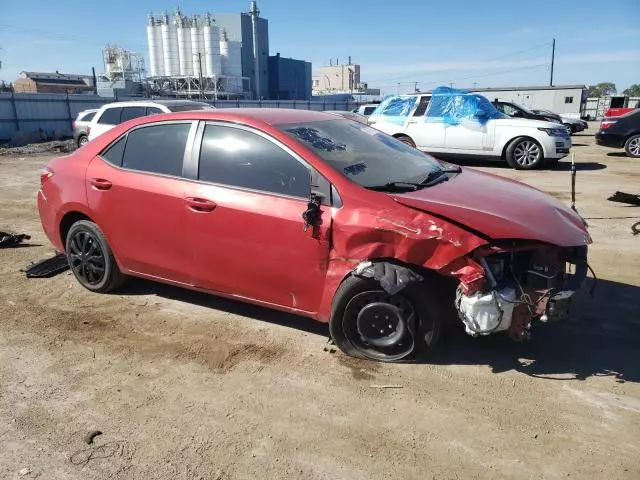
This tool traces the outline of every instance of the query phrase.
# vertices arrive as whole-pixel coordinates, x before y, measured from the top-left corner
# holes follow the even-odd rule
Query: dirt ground
[[[537,327],[531,341],[517,344],[501,338],[474,339],[455,332],[444,339],[439,352],[428,364],[385,365],[349,359],[339,352],[325,351],[328,329],[309,320],[142,281],[133,281],[118,295],[97,295],[84,290],[67,272],[51,279],[27,280],[21,269],[53,252],[41,229],[36,206],[39,172],[51,156],[0,156],[0,229],[33,235],[25,247],[0,250],[0,478],[81,479],[248,479],[276,478],[327,479],[542,479],[577,478],[638,479],[640,475],[640,237],[632,236],[630,226],[640,219],[640,209],[606,201],[617,190],[640,194],[640,161],[628,159],[617,151],[593,146],[593,130],[573,137],[578,168],[577,207],[589,221],[594,242],[589,259],[600,280],[593,298],[585,293],[568,321]],[[517,172],[495,163],[474,166],[529,183],[569,203],[570,176],[566,160],[552,171]],[[82,439],[91,430],[102,431],[91,446]]]

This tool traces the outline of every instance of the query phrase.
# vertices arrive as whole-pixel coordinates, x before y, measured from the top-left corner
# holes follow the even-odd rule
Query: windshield
[[[208,104],[202,103],[191,103],[187,104],[168,105],[169,110],[172,112],[197,111],[200,110],[213,110],[214,108]]]
[[[390,182],[402,182],[411,181],[441,170],[439,162],[428,155],[364,124],[341,119],[295,124],[278,125],[278,128],[310,149],[337,171],[356,183],[364,187],[384,185]]]

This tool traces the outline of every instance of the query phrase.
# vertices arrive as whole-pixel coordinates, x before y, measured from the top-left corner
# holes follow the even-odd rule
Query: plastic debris
[[[69,269],[70,268],[66,257],[64,253],[58,253],[54,256],[31,264],[25,270],[27,278],[49,278]]]
[[[492,119],[502,118],[505,116],[496,109],[486,97],[461,90],[448,87],[438,87],[432,93],[432,98],[426,113],[427,119],[435,120],[439,120],[448,125],[458,125],[464,122],[474,122],[483,125]]]
[[[29,240],[31,237],[25,234],[12,234],[5,232],[0,232],[0,248],[5,248],[14,247],[21,243],[25,240]]]

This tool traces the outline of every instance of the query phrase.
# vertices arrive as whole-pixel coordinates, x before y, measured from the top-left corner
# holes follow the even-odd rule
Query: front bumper
[[[570,151],[572,144],[570,137],[549,137],[545,150],[545,154],[546,158],[562,158],[568,155]]]
[[[483,336],[506,330],[513,339],[519,340],[528,336],[531,324],[535,319],[544,322],[563,319],[567,316],[574,295],[582,286],[586,278],[588,269],[587,258],[587,247],[583,246],[570,249],[563,253],[551,251],[533,255],[529,269],[525,271],[526,282],[497,280],[492,269],[485,258],[479,259],[484,268],[489,289],[467,295],[458,288],[455,305],[467,333],[473,336]],[[568,275],[565,270],[566,262],[574,265],[574,273]]]

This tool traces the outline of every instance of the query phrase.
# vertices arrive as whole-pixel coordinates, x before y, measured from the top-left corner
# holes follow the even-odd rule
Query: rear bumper
[[[599,130],[595,135],[596,144],[602,146],[613,148],[623,148],[625,143],[625,139],[617,135],[608,134],[606,131]]]
[[[44,233],[57,250],[63,252],[64,248],[58,226],[59,225],[58,218],[58,213],[47,200],[42,190],[39,190],[37,197],[37,202],[41,223]]]

